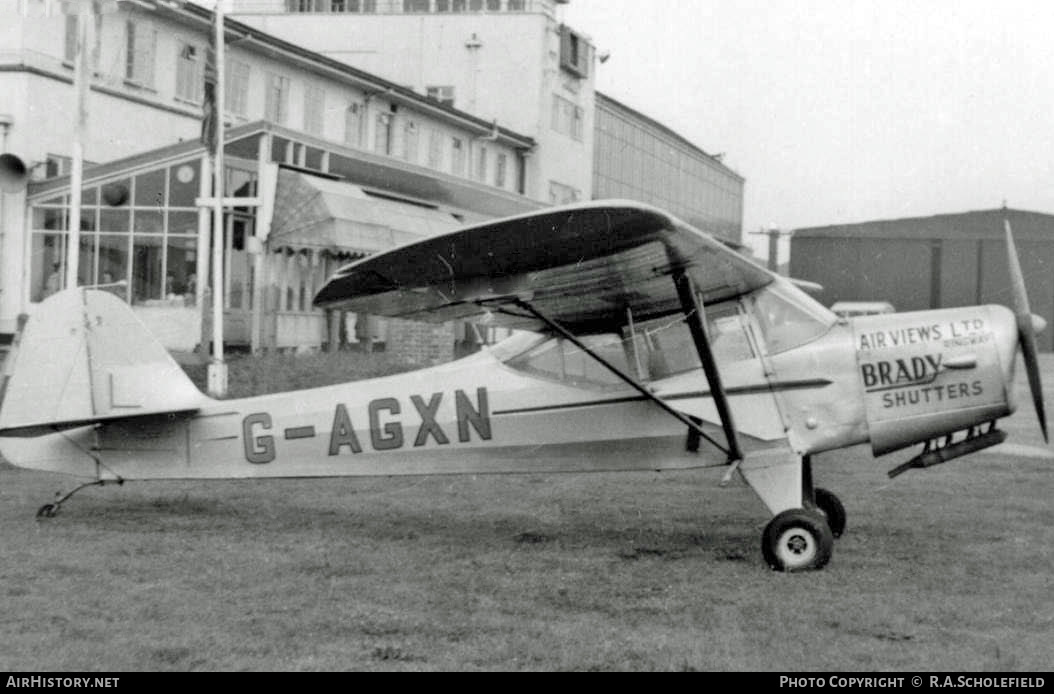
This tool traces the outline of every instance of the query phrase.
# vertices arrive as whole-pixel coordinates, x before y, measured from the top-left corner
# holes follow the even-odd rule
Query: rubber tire
[[[822,488],[815,488],[814,493],[815,506],[825,517],[835,539],[842,537],[846,528],[847,518],[845,509],[841,501],[834,493]]]
[[[805,509],[790,509],[775,516],[767,525],[762,536],[762,553],[766,562],[773,570],[791,572],[822,569],[828,562],[832,554],[834,541],[832,532],[821,512]]]
[[[58,506],[52,503],[48,503],[39,508],[36,515],[37,518],[54,518],[57,514],[58,510]]]

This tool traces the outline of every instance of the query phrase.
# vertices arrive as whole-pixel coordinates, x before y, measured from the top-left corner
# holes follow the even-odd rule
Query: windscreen
[[[827,333],[838,319],[834,314],[807,295],[788,283],[775,282],[755,293],[751,299],[756,317],[769,353],[776,354],[805,344]]]

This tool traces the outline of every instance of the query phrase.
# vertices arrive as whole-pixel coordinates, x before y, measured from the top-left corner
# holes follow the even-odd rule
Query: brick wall
[[[416,365],[427,366],[449,362],[454,359],[455,326],[450,323],[440,325],[394,319],[390,319],[387,338],[387,353]]]

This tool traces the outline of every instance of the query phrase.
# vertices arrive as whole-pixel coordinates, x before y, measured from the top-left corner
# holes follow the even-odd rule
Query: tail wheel
[[[846,511],[840,499],[834,493],[822,488],[815,488],[814,493],[815,507],[825,516],[829,527],[834,538],[839,538],[844,534],[846,527]]]
[[[804,509],[792,509],[783,512],[774,517],[765,528],[762,538],[762,553],[769,566],[775,570],[788,572],[819,569],[826,565],[830,559],[833,548],[833,534],[826,520],[820,512]]]

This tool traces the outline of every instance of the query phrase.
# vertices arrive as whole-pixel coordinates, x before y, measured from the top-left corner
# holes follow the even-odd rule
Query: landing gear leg
[[[802,490],[803,506],[808,509],[816,510],[825,518],[834,538],[840,538],[844,533],[846,526],[846,512],[839,498],[830,491],[823,488],[814,487],[811,460],[811,455],[802,457]]]
[[[815,488],[814,493],[815,508],[824,515],[834,538],[839,538],[844,534],[846,527],[846,511],[840,499],[834,493],[822,488]]]
[[[99,479],[79,485],[69,492],[64,495],[60,492],[56,492],[56,499],[54,502],[45,504],[37,510],[36,517],[39,519],[52,518],[56,516],[61,507],[61,505],[79,491],[87,487],[96,486],[103,486],[108,483],[116,483],[121,486],[125,480],[119,478],[114,480]]]
[[[789,451],[774,450],[748,455],[741,466],[741,473],[774,516],[762,534],[762,554],[767,564],[777,571],[799,571],[820,569],[827,564],[833,551],[834,535],[826,517],[817,507],[817,493],[812,484],[811,460],[807,456],[800,458]]]

